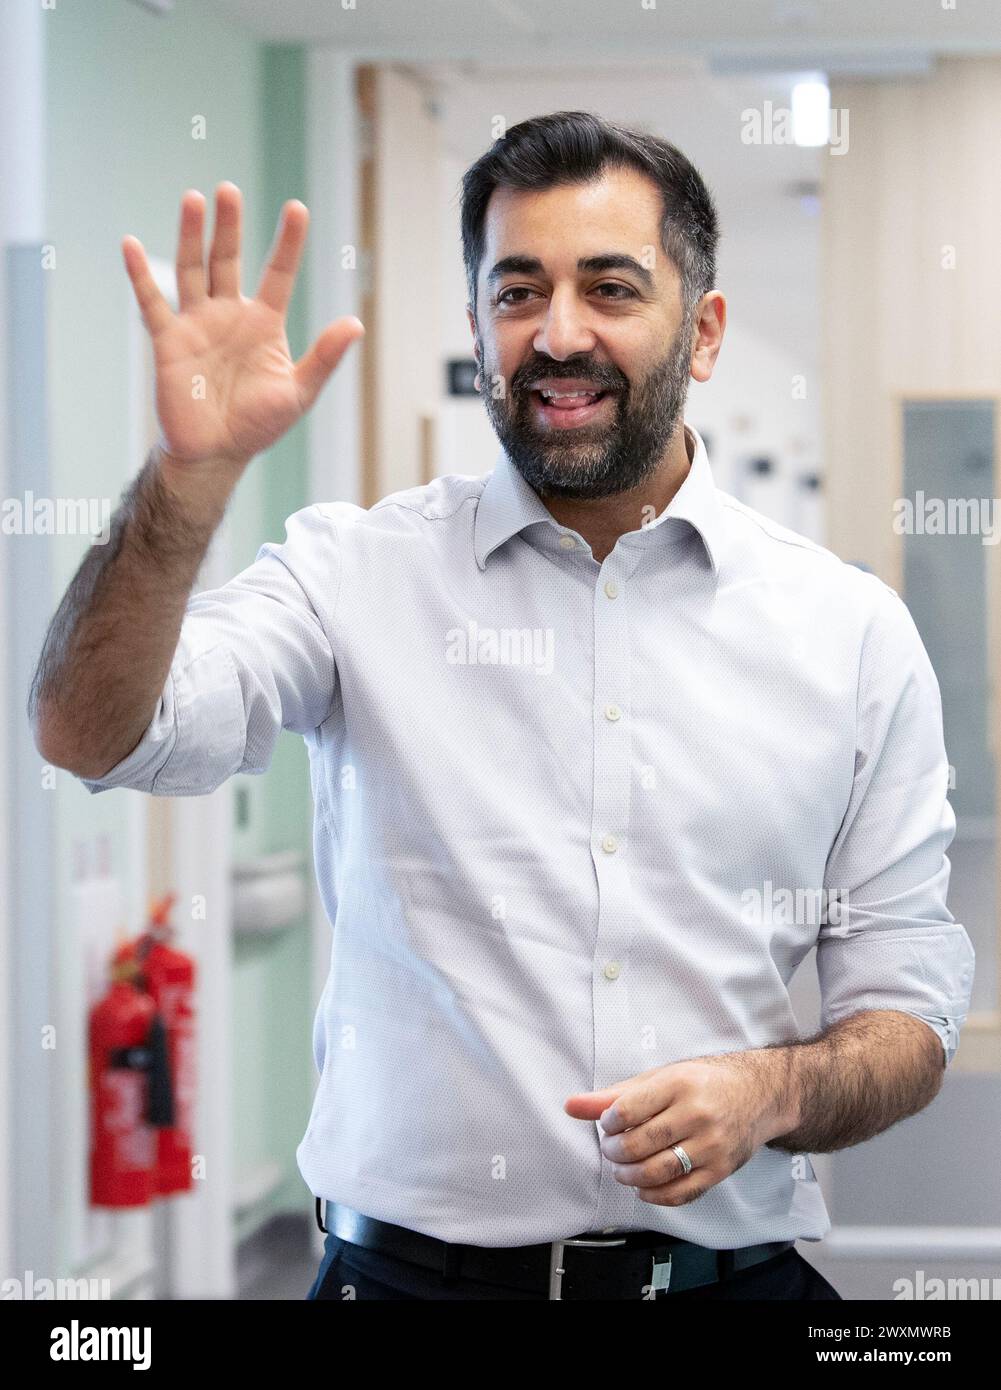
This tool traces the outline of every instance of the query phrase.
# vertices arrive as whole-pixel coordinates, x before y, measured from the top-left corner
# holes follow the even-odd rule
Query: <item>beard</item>
[[[497,437],[514,466],[539,496],[593,499],[610,496],[639,486],[657,469],[682,415],[690,376],[692,325],[687,315],[667,352],[635,387],[611,364],[594,363],[583,357],[561,361],[537,356],[519,368],[511,380],[507,399],[495,399],[487,383],[496,379],[485,364],[481,366],[484,405]],[[537,381],[581,378],[613,393],[614,417],[606,422],[551,429],[535,424],[532,388]]]

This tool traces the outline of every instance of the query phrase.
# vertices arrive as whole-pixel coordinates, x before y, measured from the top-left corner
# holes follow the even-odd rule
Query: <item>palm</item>
[[[207,299],[200,311],[181,317],[154,341],[157,415],[170,452],[180,458],[256,454],[269,446],[299,418],[304,408],[294,376],[294,367],[281,318],[253,300]]]
[[[219,458],[246,460],[270,446],[303,415],[361,326],[356,319],[342,319],[329,326],[298,364],[291,357],[284,321],[305,236],[308,215],[302,204],[287,203],[283,223],[255,299],[246,298],[239,290],[239,190],[224,183],[217,192],[217,219],[207,282],[202,264],[201,207],[188,194],[183,201],[177,263],[179,312],[173,313],[154,284],[139,243],[125,246],[126,262],[153,344],[156,373],[156,407],[165,449],[179,461]]]

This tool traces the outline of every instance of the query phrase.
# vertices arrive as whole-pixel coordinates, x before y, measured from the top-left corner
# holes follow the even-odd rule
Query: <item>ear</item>
[[[472,339],[474,356],[479,360],[482,354],[481,346],[479,340],[478,331],[474,312],[469,304],[466,304],[466,311]]]
[[[725,330],[727,309],[725,297],[719,291],[710,291],[704,297],[693,339],[693,351],[690,375],[697,381],[704,382],[710,379],[720,350]]]

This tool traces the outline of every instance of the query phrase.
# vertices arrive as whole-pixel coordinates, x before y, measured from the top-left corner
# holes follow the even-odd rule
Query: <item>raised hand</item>
[[[216,188],[216,223],[206,272],[203,263],[204,196],[191,189],[182,197],[176,265],[179,309],[175,314],[154,282],[141,242],[129,235],[122,240],[123,256],[143,319],[152,339],[156,376],[156,408],[161,430],[160,449],[178,464],[217,459],[244,464],[284,434],[310,407],[350,344],[365,332],[361,322],[350,316],[330,323],[298,362],[292,360],[285,330],[285,321],[310,217],[304,204],[294,199],[286,203],[255,298],[245,298],[240,289],[242,195],[236,185],[225,181]]]

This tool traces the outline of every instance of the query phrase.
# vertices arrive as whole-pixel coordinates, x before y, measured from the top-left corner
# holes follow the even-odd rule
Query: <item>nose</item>
[[[587,323],[587,307],[581,305],[575,291],[569,288],[565,291],[555,290],[550,298],[547,313],[534,339],[535,350],[556,360],[592,352],[596,344],[596,336]]]

